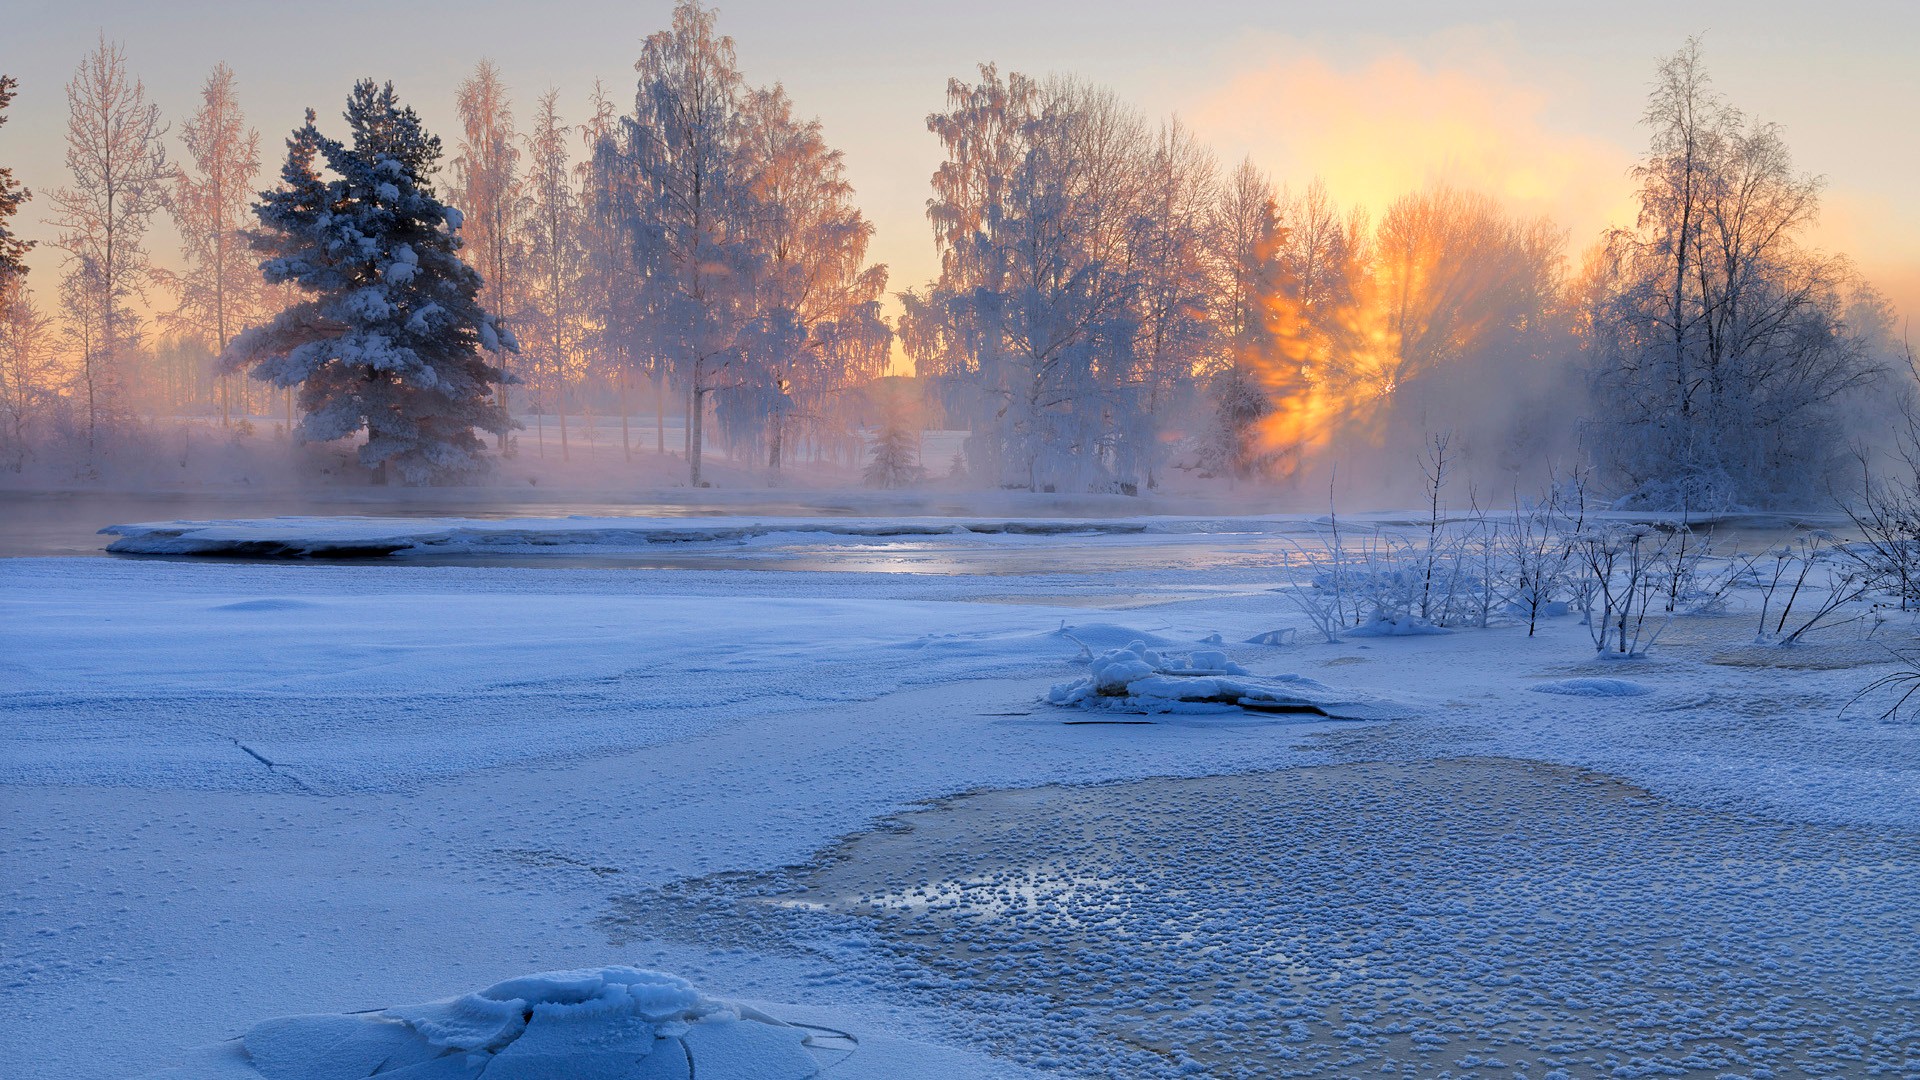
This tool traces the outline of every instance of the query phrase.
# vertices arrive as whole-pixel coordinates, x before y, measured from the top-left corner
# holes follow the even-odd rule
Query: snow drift
[[[351,1080],[370,1077],[411,1080],[693,1080],[797,1080],[818,1075],[823,1065],[808,1049],[808,1033],[746,1007],[706,998],[680,977],[624,966],[527,975],[455,998],[364,1013],[293,1016],[261,1022],[239,1038],[210,1049],[199,1062],[157,1074],[152,1080]]]
[[[1195,651],[1184,660],[1151,649],[1145,641],[1136,640],[1121,648],[1110,650],[1090,659],[1087,678],[1053,686],[1046,699],[1050,704],[1087,709],[1147,714],[1224,712],[1236,710],[1280,714],[1297,714],[1330,719],[1389,719],[1394,711],[1381,703],[1343,695],[1310,678],[1295,674],[1255,678],[1247,669],[1215,651]]]

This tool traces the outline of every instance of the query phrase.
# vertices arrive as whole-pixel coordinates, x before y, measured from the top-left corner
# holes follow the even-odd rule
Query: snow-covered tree
[[[775,468],[798,424],[822,419],[831,396],[884,368],[891,333],[877,311],[886,271],[863,264],[871,229],[853,203],[839,154],[826,146],[817,122],[797,120],[784,90],[750,90],[737,67],[732,41],[717,32],[714,12],[691,0],[676,4],[670,28],[649,36],[636,67],[639,77],[633,114],[622,119],[617,136],[598,141],[593,174],[596,201],[611,208],[605,218],[624,227],[629,261],[608,276],[608,335],[660,383],[666,373],[685,402],[689,482],[700,485],[708,410],[713,409],[731,443],[764,450]]]
[[[1714,93],[1695,40],[1662,64],[1643,119],[1652,136],[1647,158],[1637,167],[1639,214],[1636,226],[1612,233],[1583,286],[1596,402],[1590,437],[1613,482],[1644,501],[1666,505],[1761,504],[1821,494],[1846,450],[1836,404],[1881,370],[1872,346],[1881,307],[1845,260],[1813,251],[1803,241],[1818,209],[1819,180],[1795,171],[1780,129],[1748,118]]]
[[[1140,374],[1145,383],[1142,409],[1156,436],[1191,395],[1197,373],[1218,359],[1222,340],[1210,300],[1220,284],[1215,272],[1220,238],[1214,231],[1219,193],[1218,168],[1211,153],[1176,118],[1160,126],[1146,163],[1145,212],[1137,217],[1131,258],[1139,267]],[[1154,487],[1162,442],[1152,436],[1143,441],[1146,486]]]
[[[720,398],[722,421],[731,420],[737,440],[764,447],[769,468],[780,469],[789,435],[809,426],[818,438],[847,423],[832,407],[844,391],[879,377],[885,368],[893,335],[878,311],[887,278],[886,267],[863,264],[872,227],[853,203],[840,152],[826,146],[818,121],[797,121],[786,93],[777,87],[747,93],[742,103],[741,166],[748,179],[753,219],[749,240],[755,254],[754,325],[745,337],[740,378]]]
[[[15,180],[9,167],[0,166],[0,297],[28,272],[24,260],[33,243],[15,237],[8,222],[30,196],[30,191]],[[0,75],[0,127],[7,122],[6,110],[14,98],[17,88],[17,80],[10,76]]]
[[[80,346],[80,389],[84,400],[86,438],[91,450],[101,414],[119,407],[122,355],[138,344],[142,330],[139,315],[128,303],[142,295],[153,274],[144,239],[153,217],[164,205],[176,169],[167,161],[158,106],[148,101],[143,83],[128,74],[124,49],[101,36],[66,87],[69,106],[66,161],[73,183],[50,194],[60,234],[57,245],[68,254],[68,273],[61,292],[74,339]]]
[[[1206,373],[1213,412],[1200,445],[1200,463],[1208,472],[1242,480],[1257,474],[1268,454],[1260,444],[1257,428],[1272,406],[1249,367],[1271,350],[1266,304],[1281,279],[1281,247],[1288,234],[1280,224],[1278,197],[1267,178],[1248,160],[1241,163],[1221,188],[1214,207],[1213,254],[1219,263],[1211,299],[1215,332],[1225,345],[1222,361]]]
[[[261,226],[255,243],[268,257],[261,265],[268,284],[296,284],[299,300],[266,324],[243,333],[222,360],[278,387],[299,387],[302,439],[322,442],[367,433],[358,458],[382,480],[391,466],[407,484],[459,478],[483,466],[484,445],[475,430],[504,434],[513,423],[491,391],[509,376],[481,352],[518,349],[512,337],[479,303],[482,277],[460,259],[460,213],[440,202],[430,182],[441,153],[440,140],[425,131],[413,109],[399,105],[392,85],[364,80],[355,85],[345,114],[352,136],[350,145],[322,135],[312,113],[290,139],[280,188],[263,192],[255,210]]]
[[[620,168],[633,178],[620,193],[631,199],[623,209],[638,269],[638,346],[666,360],[686,402],[689,483],[701,486],[705,415],[715,390],[740,383],[745,333],[754,321],[753,292],[756,254],[751,244],[752,202],[739,139],[741,81],[731,39],[716,32],[714,11],[685,0],[675,6],[671,27],[648,37],[636,66],[638,77],[634,114],[623,119]]]
[[[538,410],[543,416],[549,404],[558,408],[560,449],[564,460],[570,453],[568,424],[570,392],[579,377],[586,329],[583,282],[587,256],[582,244],[580,199],[573,182],[568,152],[571,129],[559,119],[557,90],[550,90],[539,99],[532,130],[526,138],[528,204],[524,224],[526,302],[519,337],[533,351],[523,366],[523,379],[533,385],[542,399]]]
[[[526,202],[518,173],[520,150],[509,94],[498,67],[490,59],[482,59],[459,87],[456,104],[463,132],[452,164],[455,182],[451,200],[464,216],[463,240],[484,282],[480,298],[486,309],[509,324],[519,316],[523,295],[520,242]],[[498,386],[503,408],[509,408],[507,382]],[[496,355],[504,370],[511,370],[505,352]]]
[[[216,66],[201,87],[202,106],[183,127],[182,138],[196,171],[176,174],[170,205],[189,265],[178,277],[179,307],[164,320],[172,330],[199,338],[217,355],[241,329],[258,322],[266,313],[266,293],[246,234],[260,161],[258,132],[247,127],[234,93],[233,71],[223,63]],[[229,373],[221,372],[219,385],[222,423],[230,423],[232,400]]]
[[[921,434],[925,424],[925,401],[919,380],[888,378],[872,382],[861,395],[869,407],[878,407],[881,419],[879,430],[873,434],[868,461],[863,474],[866,485],[883,488],[897,488],[920,482],[928,475],[920,459]]]
[[[864,480],[868,486],[891,489],[911,485],[925,478],[926,471],[919,461],[918,434],[893,418],[889,418],[874,440],[871,459],[864,471]]]
[[[906,296],[903,337],[917,365],[939,385],[950,411],[971,426],[966,455],[975,475],[1019,488],[1136,490],[1145,483],[1158,443],[1153,395],[1145,268],[1156,212],[1152,144],[1143,121],[1108,92],[1067,78],[1042,84],[983,65],[979,84],[949,83],[948,112],[928,118],[948,157],[935,174],[929,209],[942,259],[941,276],[927,291]]]
[[[58,380],[55,336],[51,320],[40,312],[23,280],[0,283],[0,464],[20,472],[42,424],[55,406]]]
[[[638,280],[632,216],[639,204],[637,172],[628,159],[623,118],[603,84],[596,79],[589,115],[580,128],[586,156],[575,168],[580,200],[579,236],[583,259],[579,304],[585,320],[583,373],[595,371],[614,382],[620,393],[624,451],[631,456],[631,441],[627,426],[627,390],[633,379],[650,379],[654,390],[656,452],[665,454],[666,356],[651,347],[643,335],[639,309],[646,291]]]

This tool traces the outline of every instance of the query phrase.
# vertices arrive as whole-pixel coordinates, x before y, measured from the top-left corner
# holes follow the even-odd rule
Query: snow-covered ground
[[[0,561],[0,977],[13,1013],[0,1042],[5,1075],[88,1079],[160,1070],[277,1014],[350,1012],[445,997],[534,971],[619,965],[668,971],[783,1019],[849,1031],[861,1041],[828,1077],[960,1077],[1225,1067],[1192,1044],[1175,1056],[1105,1004],[1034,984],[1004,1023],[984,1024],[978,994],[1017,991],[1060,943],[1124,957],[1127,920],[1090,942],[1083,914],[996,924],[968,881],[1034,853],[1050,819],[1113,834],[1076,856],[1106,874],[1106,900],[1146,883],[1171,896],[1273,844],[1313,855],[1284,881],[1247,875],[1248,896],[1199,908],[1210,956],[1262,955],[1257,925],[1236,936],[1232,914],[1291,904],[1289,880],[1342,904],[1382,867],[1357,865],[1366,829],[1328,845],[1297,797],[1250,828],[1221,828],[1222,788],[1174,799],[1172,832],[1134,829],[1125,814],[1019,805],[1028,832],[983,830],[955,856],[869,874],[878,894],[919,889],[978,911],[940,932],[1008,959],[963,971],[916,953],[881,920],[861,937],[730,915],[718,897],[825,887],[779,867],[828,867],[835,842],[912,808],[964,792],[1263,773],[1374,761],[1520,760],[1586,769],[1644,788],[1658,815],[1609,814],[1477,771],[1461,790],[1529,854],[1500,864],[1439,787],[1358,774],[1344,801],[1395,831],[1401,855],[1492,869],[1471,878],[1488,895],[1437,901],[1414,922],[1313,956],[1396,955],[1392,978],[1415,979],[1448,948],[1517,961],[1488,976],[1531,987],[1610,960],[1585,936],[1551,963],[1520,963],[1557,939],[1521,932],[1558,844],[1597,830],[1577,857],[1615,859],[1634,913],[1657,911],[1658,867],[1690,877],[1676,897],[1731,895],[1673,930],[1677,969],[1702,980],[1717,941],[1742,973],[1716,1000],[1776,990],[1805,1005],[1740,1012],[1768,1024],[1869,1027],[1831,1075],[1912,1074],[1920,1022],[1907,1006],[1866,1007],[1820,979],[1839,971],[1892,1002],[1920,982],[1887,933],[1920,904],[1920,728],[1838,712],[1857,689],[1893,667],[1860,622],[1789,649],[1753,645],[1754,620],[1734,613],[1678,620],[1647,659],[1601,663],[1573,619],[1430,636],[1257,646],[1246,641],[1305,620],[1279,593],[1290,571],[1250,558],[1192,567],[1159,527],[1100,534],[1138,557],[1013,576],[20,558]],[[1302,675],[1330,700],[1393,702],[1392,721],[1360,724],[1287,714],[1127,717],[1043,705],[1050,687],[1087,676],[1087,658],[1138,641],[1162,654],[1212,654],[1268,687]],[[1621,1018],[1658,975],[1658,955],[1636,943],[1623,976],[1595,977],[1575,1002],[1453,993],[1418,1024],[1377,1044],[1324,1018],[1358,1001],[1307,985],[1302,1001],[1268,1003],[1296,1027],[1302,1075],[1344,1075],[1395,1060],[1426,1077],[1485,1064],[1397,1048],[1417,1031],[1470,1042],[1473,1016],[1498,1008]],[[1224,978],[1205,956],[1172,952],[1134,965],[1090,958],[1089,977],[1143,979],[1196,1032],[1217,1038],[1194,982]],[[1565,1049],[1575,1033],[1517,1035],[1499,1057],[1513,1075],[1603,1075],[1604,1055]],[[1128,870],[1098,846],[1131,831],[1221,844],[1219,860],[1182,855]],[[1554,890],[1560,917],[1612,927],[1602,870]],[[1728,924],[1748,910],[1789,922],[1797,897],[1835,927],[1811,960],[1788,961],[1807,927]],[[1819,849],[1832,868],[1783,878],[1770,907],[1741,907],[1763,872]],[[1703,858],[1676,857],[1662,828],[1711,816]],[[1183,544],[1239,545],[1265,525],[1186,532]],[[1696,1075],[1766,1075],[1762,1064],[1715,1058]],[[827,546],[875,543],[876,535],[821,530],[799,542]],[[1010,538],[1038,559],[1079,533]],[[1665,1033],[1691,1039],[1684,1007],[1656,1006]],[[305,520],[298,533],[333,536],[358,525]],[[1874,632],[1910,642],[1915,628],[1897,619]],[[1284,1052],[1255,1063],[1282,1074]],[[1724,1028],[1732,1007],[1702,1012]]]

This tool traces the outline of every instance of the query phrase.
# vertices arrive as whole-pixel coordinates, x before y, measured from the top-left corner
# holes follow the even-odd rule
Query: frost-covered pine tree
[[[910,485],[925,478],[926,471],[919,463],[918,436],[896,417],[890,417],[875,441],[871,460],[864,471],[864,479],[868,486],[891,489]]]
[[[303,441],[327,441],[367,433],[359,458],[384,483],[389,465],[410,485],[460,478],[484,466],[484,445],[476,430],[499,434],[513,426],[491,389],[509,377],[481,351],[518,351],[514,340],[477,301],[483,279],[460,258],[460,213],[440,202],[429,181],[441,153],[440,139],[425,132],[413,109],[399,105],[392,85],[363,80],[355,85],[345,115],[352,134],[351,146],[325,136],[315,127],[314,114],[290,137],[281,188],[264,192],[254,211],[262,226],[254,243],[269,256],[261,265],[267,283],[297,285],[302,298],[265,325],[246,331],[225,353],[223,362],[279,387],[299,386]]]
[[[31,194],[13,178],[10,167],[0,166],[0,294],[4,294],[9,285],[24,277],[26,271],[25,257],[33,242],[18,239],[12,232],[7,222]],[[0,75],[0,127],[6,123],[6,110],[14,96],[18,81],[10,76]]]

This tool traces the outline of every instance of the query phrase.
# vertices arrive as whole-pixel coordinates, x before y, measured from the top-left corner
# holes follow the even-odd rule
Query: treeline
[[[906,296],[901,331],[908,353],[970,427],[968,462],[990,482],[1032,488],[1140,490],[1176,463],[1243,477],[1289,475],[1329,462],[1409,475],[1429,434],[1443,432],[1477,477],[1537,485],[1551,469],[1594,469],[1616,498],[1666,507],[1718,508],[1818,499],[1895,414],[1880,405],[1914,393],[1892,334],[1893,312],[1844,259],[1806,247],[1820,184],[1795,170],[1778,128],[1749,119],[1713,94],[1692,42],[1660,68],[1645,120],[1653,140],[1639,167],[1637,223],[1609,233],[1569,268],[1565,234],[1547,220],[1516,217],[1487,196],[1438,186],[1397,199],[1377,219],[1339,208],[1322,184],[1280,192],[1248,162],[1227,171],[1173,119],[1154,124],[1105,91],[1068,78],[1041,82],[983,67],[978,81],[950,83],[947,110],[928,121],[947,151],[928,209],[943,260],[938,281]]]
[[[1178,471],[1242,480],[1318,478],[1329,463],[1357,472],[1406,473],[1428,434],[1443,431],[1474,475],[1522,485],[1558,466],[1641,504],[1698,507],[1787,503],[1822,495],[1913,389],[1893,339],[1891,310],[1843,259],[1808,246],[1820,184],[1794,168],[1779,129],[1746,117],[1713,93],[1693,42],[1660,67],[1645,117],[1651,144],[1635,172],[1639,216],[1569,259],[1565,232],[1473,192],[1437,186],[1398,199],[1376,218],[1338,204],[1323,184],[1279,189],[1250,162],[1226,168],[1176,119],[1153,121],[1100,86],[980,68],[976,80],[954,80],[927,127],[945,152],[927,201],[940,274],[901,294],[897,322],[882,317],[888,270],[866,261],[870,235],[839,156],[780,88],[750,86],[711,10],[685,2],[641,50],[631,100],[600,85],[578,119],[548,91],[522,123],[497,67],[483,60],[460,87],[451,160],[388,88],[363,81],[349,103],[347,138],[334,142],[313,119],[294,133],[277,185],[260,190],[261,153],[224,65],[210,75],[173,159],[158,112],[105,38],[68,85],[70,185],[46,195],[65,258],[55,317],[25,288],[20,245],[2,230],[26,193],[0,178],[0,421],[10,465],[55,436],[92,446],[136,413],[297,414],[303,438],[357,440],[362,463],[419,482],[461,478],[528,437],[566,457],[583,414],[617,412],[627,443],[682,455],[696,485],[709,440],[769,470],[804,456],[862,457],[874,384],[898,344],[952,424],[968,430],[964,453],[940,469],[975,484],[1041,490],[1147,492]],[[872,475],[904,483],[927,472],[909,453],[910,409],[892,408]],[[187,260],[178,274],[152,267],[143,240],[162,211],[179,227]],[[652,432],[627,430],[637,406],[652,413]]]

